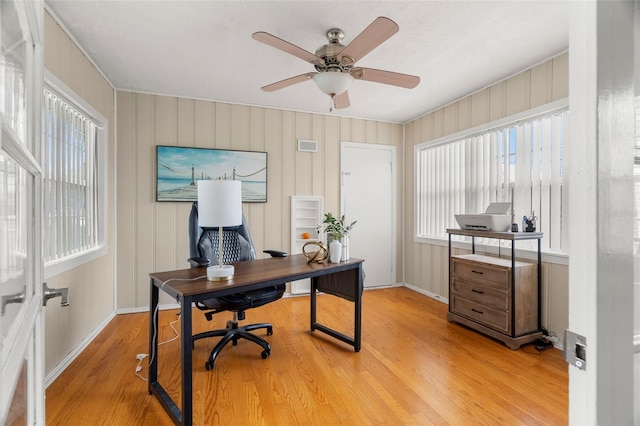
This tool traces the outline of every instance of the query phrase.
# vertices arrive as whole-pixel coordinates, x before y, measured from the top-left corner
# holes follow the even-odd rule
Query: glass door
[[[634,68],[635,112],[635,131],[636,137],[635,142],[634,165],[634,199],[635,207],[633,237],[634,273],[634,369],[634,424],[640,424],[640,305],[640,52],[638,48],[640,45],[640,1],[636,0],[634,18]]]
[[[638,402],[640,397],[640,95],[637,94],[635,98],[636,116],[636,139],[634,165],[634,193],[635,211],[633,247],[634,263],[634,395],[634,424],[640,424],[640,403]],[[635,73],[640,73],[640,70],[636,68]],[[638,86],[635,91],[639,91]],[[637,82],[640,78],[636,78]]]
[[[42,262],[40,252],[41,217],[40,188],[40,129],[42,97],[42,41],[43,3],[38,1],[1,0],[0,5],[0,273],[0,414],[0,424],[14,425],[27,424],[44,424],[44,346],[42,316]]]

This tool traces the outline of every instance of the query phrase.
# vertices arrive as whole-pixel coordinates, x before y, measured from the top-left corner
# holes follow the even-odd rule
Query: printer
[[[456,214],[455,218],[461,229],[495,231],[507,231],[511,229],[512,218],[510,214],[511,203],[507,202],[496,202],[488,204],[489,205],[484,213],[474,214]]]

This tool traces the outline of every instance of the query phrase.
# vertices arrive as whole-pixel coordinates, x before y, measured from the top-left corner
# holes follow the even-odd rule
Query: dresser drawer
[[[452,260],[452,274],[458,277],[478,281],[482,281],[484,285],[491,286],[502,289],[507,290],[509,286],[510,278],[510,268],[506,268],[486,263],[482,263],[467,259],[454,257]]]
[[[470,281],[453,277],[451,290],[457,295],[474,302],[497,309],[505,311],[510,310],[510,300],[508,291],[483,285]]]
[[[453,295],[450,300],[450,308],[452,312],[459,314],[498,331],[505,333],[510,333],[509,323],[510,324],[508,312],[491,308],[487,306],[471,301],[459,296]]]

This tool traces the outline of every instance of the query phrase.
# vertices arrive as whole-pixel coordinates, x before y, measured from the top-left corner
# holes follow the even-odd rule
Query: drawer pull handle
[[[483,275],[483,272],[481,271],[472,270],[471,272],[477,274]]]
[[[472,308],[471,310],[474,312],[481,314],[483,314],[483,311],[475,310],[477,309]]]
[[[473,289],[470,291],[480,294],[484,294],[484,292],[479,290]]]

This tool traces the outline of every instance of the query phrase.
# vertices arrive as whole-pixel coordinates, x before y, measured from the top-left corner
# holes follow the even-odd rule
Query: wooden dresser
[[[513,350],[517,349],[522,345],[542,337],[540,318],[540,276],[541,262],[540,245],[541,233],[521,233],[461,230],[457,229],[448,229],[449,237],[449,310],[447,318],[451,322],[457,322],[499,340]],[[475,254],[475,237],[493,238],[511,240],[511,259]],[[538,239],[538,262],[534,263],[515,260],[515,240]],[[451,255],[451,235],[466,235],[472,237],[472,254]]]

